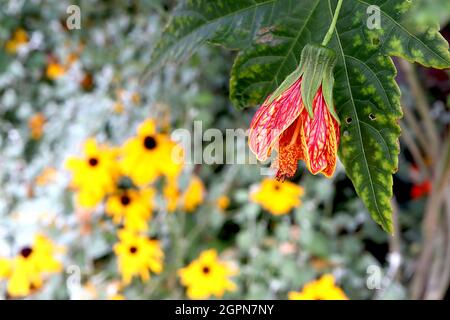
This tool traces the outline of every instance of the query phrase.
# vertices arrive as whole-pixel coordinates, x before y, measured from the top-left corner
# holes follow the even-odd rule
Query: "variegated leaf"
[[[392,174],[398,169],[398,139],[400,132],[398,121],[402,114],[400,106],[400,92],[395,80],[396,70],[390,56],[398,56],[428,67],[441,68],[450,68],[450,55],[447,43],[438,32],[437,25],[422,30],[408,21],[408,9],[412,2],[407,0],[344,0],[334,35],[329,46],[335,50],[338,60],[334,72],[334,101],[341,124],[341,141],[339,154],[347,173],[372,216],[386,231],[392,231],[391,211],[392,185]],[[186,57],[203,42],[208,41],[229,47],[241,49],[232,69],[230,83],[231,99],[237,107],[255,106],[263,102],[298,65],[302,48],[309,43],[320,44],[330,24],[338,0],[301,0],[293,1],[281,0],[255,1],[221,0],[216,1],[199,0],[187,2],[178,10],[163,39],[157,47],[153,56],[154,62],[165,62]],[[370,29],[367,23],[369,16],[374,11],[367,8],[380,10],[380,29]]]

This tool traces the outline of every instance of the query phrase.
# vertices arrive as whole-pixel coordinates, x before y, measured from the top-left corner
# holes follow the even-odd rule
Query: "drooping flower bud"
[[[336,60],[335,52],[323,46],[313,45],[306,45],[302,51],[300,64],[266,100],[255,114],[250,127],[249,147],[259,160],[265,161],[269,156],[274,147],[278,152],[278,158],[274,165],[278,169],[277,178],[282,179],[293,176],[297,169],[298,160],[304,160],[310,172],[316,174],[320,172],[329,177],[334,173],[339,141],[339,120],[336,114],[333,102],[333,87],[334,83],[333,70]]]

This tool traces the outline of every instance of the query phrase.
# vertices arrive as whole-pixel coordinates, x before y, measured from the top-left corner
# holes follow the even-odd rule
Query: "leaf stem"
[[[333,19],[329,28],[322,42],[322,45],[325,46],[328,44],[333,34],[339,14],[343,1],[344,0],[339,0],[334,14]]]

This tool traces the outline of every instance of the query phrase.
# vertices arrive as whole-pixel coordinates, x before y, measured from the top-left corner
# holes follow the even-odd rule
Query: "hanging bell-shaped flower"
[[[333,70],[336,60],[336,56],[333,50],[323,46],[309,44],[304,47],[301,56],[300,64],[264,102],[254,116],[250,128],[249,147],[259,160],[264,161],[270,156],[273,148],[278,152],[278,157],[274,165],[277,169],[277,179],[283,179],[293,176],[296,172],[299,160],[304,160],[310,172],[314,174],[321,173],[328,177],[332,176],[335,170],[339,138],[339,121],[333,103],[333,87],[334,83]]]

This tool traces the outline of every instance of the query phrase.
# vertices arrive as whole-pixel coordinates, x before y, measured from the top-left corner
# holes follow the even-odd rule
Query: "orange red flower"
[[[331,55],[329,60],[324,59],[328,64],[321,70],[332,69],[334,65],[333,54],[328,52],[326,48],[310,46],[304,49],[305,53],[302,57],[303,64],[289,76],[273,94],[268,97],[253,117],[250,128],[249,141],[249,146],[259,161],[266,161],[274,148],[279,153],[274,165],[277,170],[277,179],[283,180],[294,175],[297,169],[298,161],[303,160],[312,174],[322,173],[328,177],[332,176],[335,170],[340,131],[338,120],[332,102],[332,85],[333,81],[331,72],[326,72],[317,79],[310,80],[312,72],[308,65],[308,57],[315,54],[322,55]],[[310,102],[305,104],[305,99]]]
[[[340,131],[338,123],[328,110],[321,87],[317,92],[313,102],[314,119],[310,117],[302,101],[301,92],[301,86],[302,78],[300,78],[272,102],[268,103],[269,97],[256,113],[252,121],[249,143],[250,148],[255,154],[259,160],[264,161],[268,158],[273,148],[278,149],[278,158],[275,164],[277,168],[277,178],[282,179],[293,176],[297,169],[298,161],[303,160],[312,174],[322,173],[328,177],[332,176],[335,170]]]

